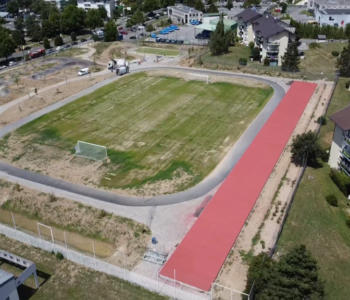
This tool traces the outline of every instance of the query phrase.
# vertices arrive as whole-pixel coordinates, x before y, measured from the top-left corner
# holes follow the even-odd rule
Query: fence
[[[49,252],[60,252],[68,260],[81,265],[119,278],[140,286],[154,292],[179,300],[205,300],[218,299],[212,297],[212,292],[201,291],[172,279],[162,278],[159,274],[159,268],[155,270],[153,278],[130,271],[127,269],[116,266],[96,258],[96,255],[90,256],[69,248],[67,242],[65,232],[65,244],[55,241],[53,236],[51,227],[37,222],[38,232],[38,238],[32,235],[21,231],[16,225],[14,214],[12,218],[14,226],[13,228],[3,224],[0,224],[0,233],[10,238],[34,247],[40,248]],[[50,231],[50,236],[49,240],[43,238],[41,231],[43,226]],[[92,241],[92,253],[95,253],[94,244]],[[125,267],[125,257],[123,252],[124,265]]]

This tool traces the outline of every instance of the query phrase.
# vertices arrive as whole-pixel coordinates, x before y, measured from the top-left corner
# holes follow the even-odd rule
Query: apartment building
[[[350,177],[350,106],[349,106],[341,110],[330,116],[330,119],[335,123],[335,127],[333,137],[331,149],[329,161],[329,165],[333,168],[339,169],[345,172]]]
[[[350,0],[344,1],[345,0],[340,1],[334,0],[309,0],[307,4],[308,10],[313,11],[316,21],[321,25],[326,26],[328,25],[338,27],[342,27],[346,26],[346,24],[350,23]]]
[[[281,66],[282,62],[282,58],[285,53],[289,43],[296,38],[294,33],[295,29],[291,27],[287,22],[284,22],[269,14],[262,15],[251,9],[247,9],[235,16],[238,24],[237,31],[237,36],[241,37],[244,45],[248,46],[250,42],[254,42],[256,47],[260,48],[260,53],[262,57],[262,60],[268,57],[270,61],[270,65],[276,65]]]
[[[115,6],[115,0],[77,0],[77,4],[78,8],[82,8],[86,11],[88,11],[90,9],[97,9],[100,7],[105,7],[108,17],[111,18],[113,17],[113,13],[116,7]]]
[[[190,25],[191,23],[189,22],[196,20],[202,22],[203,17],[203,13],[191,7],[186,6],[182,5],[178,5],[176,6],[171,6],[167,7],[168,13],[169,18],[175,23],[186,24]]]
[[[350,1],[348,0],[309,0],[307,4],[307,9],[309,10],[313,10],[314,12],[315,13],[320,10],[329,9],[350,9]]]

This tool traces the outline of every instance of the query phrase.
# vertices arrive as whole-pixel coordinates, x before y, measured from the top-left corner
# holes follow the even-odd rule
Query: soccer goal
[[[89,143],[80,141],[79,140],[75,147],[75,155],[81,157],[91,159],[97,161],[102,161],[107,158],[107,148],[104,146]]]
[[[198,74],[194,73],[187,73],[187,75],[186,80],[188,81],[192,80],[203,81],[207,83],[208,85],[209,81],[209,75]]]

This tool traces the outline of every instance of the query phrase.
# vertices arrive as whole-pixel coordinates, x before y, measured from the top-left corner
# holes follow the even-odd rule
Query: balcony
[[[346,159],[350,161],[350,153],[347,151],[350,151],[350,149],[348,150],[346,146],[345,148],[343,148],[342,152],[341,152]]]
[[[344,162],[340,162],[340,164],[339,164],[341,169],[349,176],[350,176],[350,166],[347,166]]]
[[[347,136],[346,135],[344,141],[345,139],[345,141],[348,145],[350,148],[350,138]]]

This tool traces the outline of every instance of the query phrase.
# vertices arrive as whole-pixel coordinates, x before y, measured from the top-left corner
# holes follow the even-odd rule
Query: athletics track
[[[160,271],[160,275],[177,281],[203,290],[209,291],[225,260],[236,240],[264,186],[279,158],[312,95],[318,84],[299,82],[294,82],[285,96],[244,154],[230,173],[190,230]]]

